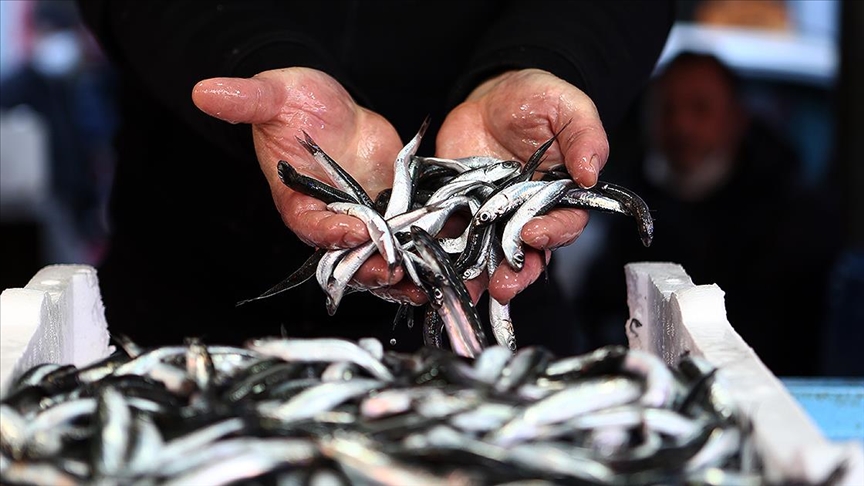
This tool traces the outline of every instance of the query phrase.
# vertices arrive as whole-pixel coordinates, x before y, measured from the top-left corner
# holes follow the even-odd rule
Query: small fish
[[[412,225],[411,235],[419,254],[431,273],[421,272],[421,277],[429,286],[439,289],[443,295],[442,304],[438,310],[450,339],[450,343],[460,355],[473,357],[480,353],[486,346],[485,334],[480,323],[479,317],[469,294],[462,281],[457,275],[447,255],[433,237],[425,229]]]
[[[250,340],[247,344],[248,348],[264,355],[275,356],[287,361],[310,362],[325,362],[346,361],[351,362],[368,371],[376,378],[386,381],[393,381],[393,375],[384,365],[365,350],[356,344],[346,340],[330,338],[318,338],[285,340],[268,338]]]
[[[277,172],[280,179],[284,185],[295,191],[309,196],[327,203],[338,202],[344,202],[359,203],[357,198],[337,188],[313,178],[299,174],[293,167],[284,160],[280,160],[277,164]]]
[[[338,202],[329,204],[327,208],[331,211],[342,214],[346,214],[360,219],[366,227],[373,243],[388,264],[391,276],[401,259],[401,253],[397,251],[399,246],[387,222],[380,214],[373,209],[359,204]]]
[[[366,394],[371,391],[384,386],[385,382],[376,380],[362,379],[358,378],[350,381],[332,382],[323,383],[303,391],[284,403],[264,402],[258,405],[258,410],[263,416],[273,418],[282,422],[292,422],[311,418],[320,413],[328,411],[346,401]]]
[[[631,190],[619,185],[614,184],[607,182],[600,182],[595,186],[597,190],[619,201],[636,220],[638,229],[642,242],[645,247],[649,247],[653,239],[654,229],[653,219],[646,203],[640,196]]]
[[[315,274],[315,270],[323,257],[327,250],[322,248],[316,248],[310,257],[296,270],[282,281],[264,292],[259,296],[237,302],[236,306],[240,306],[255,301],[271,297],[277,295],[294,288],[306,282]]]
[[[305,139],[295,138],[313,157],[320,166],[337,186],[341,190],[353,196],[354,200],[369,207],[374,207],[374,203],[359,183],[333,159],[319,147],[307,132],[303,131]]]
[[[412,196],[414,189],[414,181],[411,172],[412,163],[411,165],[412,158],[418,149],[424,135],[430,124],[430,117],[427,116],[424,120],[414,137],[400,150],[394,162],[394,179],[392,185],[392,192],[383,218],[388,219],[408,211],[411,205]]]
[[[530,219],[543,214],[555,205],[563,195],[565,191],[574,185],[573,180],[560,180],[546,183],[543,187],[532,195],[520,206],[514,212],[505,225],[501,240],[505,260],[516,271],[521,270],[524,263],[524,252],[522,248],[521,232],[523,227]]]

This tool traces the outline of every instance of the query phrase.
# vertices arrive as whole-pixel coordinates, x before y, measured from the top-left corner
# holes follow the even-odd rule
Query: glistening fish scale
[[[429,122],[427,117],[413,138],[401,150],[393,164],[394,174],[393,187],[381,191],[373,204],[361,186],[306,133],[298,141],[339,187],[298,174],[285,160],[276,162],[281,180],[288,188],[327,202],[331,211],[353,215],[363,220],[376,247],[374,252],[370,242],[361,242],[353,256],[337,264],[348,252],[344,249],[318,250],[293,274],[257,297],[242,301],[239,305],[271,297],[302,284],[314,275],[324,293],[328,314],[334,314],[349,283],[351,289],[393,301],[385,287],[366,288],[350,280],[368,258],[379,252],[388,263],[390,276],[400,264],[409,279],[426,293],[429,301],[424,312],[424,343],[448,347],[463,356],[472,356],[487,345],[483,334],[492,334],[497,344],[517,350],[516,327],[509,317],[509,305],[489,300],[491,323],[479,323],[468,293],[463,290],[466,281],[495,271],[501,261],[520,272],[524,260],[521,229],[528,220],[556,208],[575,208],[613,213],[634,217],[642,244],[649,246],[653,237],[653,221],[646,203],[631,190],[602,181],[589,190],[575,187],[566,171],[561,166],[545,172],[538,170],[545,153],[555,142],[560,131],[542,144],[524,164],[481,155],[449,160],[415,155]],[[470,212],[470,221],[458,237],[436,239],[434,251],[420,252],[417,245],[418,231],[436,236],[449,220],[466,209]],[[402,216],[425,207],[431,215],[410,225],[396,225]],[[409,322],[413,315],[408,303],[400,301],[395,323]],[[451,262],[431,261],[432,254],[446,254]],[[461,198],[466,204],[445,204]],[[502,248],[501,258],[490,254]],[[452,265],[454,272],[440,270]]]
[[[723,389],[713,379],[713,368],[702,359],[686,355],[673,370],[655,356],[615,346],[578,356],[558,357],[542,347],[524,347],[514,355],[505,347],[490,345],[473,360],[436,347],[425,347],[413,354],[388,351],[374,338],[352,341],[332,338],[300,339],[271,337],[249,340],[243,347],[213,346],[192,338],[183,345],[144,350],[127,345],[108,358],[84,368],[39,365],[13,384],[0,406],[0,484],[204,484],[314,484],[326,477],[328,484],[462,484],[466,485],[541,484],[767,484],[751,441],[751,427],[722,399]],[[187,386],[168,385],[162,377],[180,375]],[[115,374],[123,363],[142,374]],[[176,373],[155,373],[166,366]]]

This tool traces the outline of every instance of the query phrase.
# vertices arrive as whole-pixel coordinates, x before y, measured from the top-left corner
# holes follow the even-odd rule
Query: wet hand
[[[599,173],[608,158],[609,148],[607,137],[595,106],[589,97],[578,88],[545,71],[528,69],[504,73],[481,84],[445,118],[436,140],[436,156],[452,158],[474,155],[488,155],[503,159],[527,160],[541,144],[560,131],[556,141],[546,153],[541,169],[564,163],[577,185],[590,188],[597,183]],[[548,260],[549,250],[572,243],[581,233],[588,221],[588,213],[582,210],[557,209],[526,223],[521,232],[522,240],[535,251],[526,251],[524,268],[517,272],[502,264],[489,281],[490,295],[505,304],[538,278],[543,270],[543,257]]]
[[[394,127],[381,116],[356,104],[347,91],[334,79],[321,71],[305,68],[287,68],[263,72],[251,78],[214,78],[201,81],[193,88],[192,99],[198,108],[212,116],[231,123],[251,123],[256,154],[262,170],[268,181],[275,204],[285,224],[303,241],[312,246],[329,249],[354,247],[369,240],[369,235],[363,223],[357,218],[328,211],[324,202],[289,189],[279,180],[276,162],[283,160],[289,162],[299,173],[332,184],[331,180],[296,138],[304,139],[304,131],[360,184],[372,198],[392,183],[394,159],[403,145]],[[391,277],[373,261],[364,265],[354,278],[370,286],[384,278],[401,279],[401,271]]]

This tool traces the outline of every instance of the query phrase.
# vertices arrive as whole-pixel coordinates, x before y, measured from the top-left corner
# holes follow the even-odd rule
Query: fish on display
[[[143,349],[126,339],[123,347],[110,356],[87,367],[39,365],[19,376],[0,405],[0,483],[18,485],[63,484],[205,484],[423,484],[492,485],[515,484],[767,484],[752,437],[752,425],[724,396],[712,365],[690,354],[672,368],[653,355],[613,345],[580,356],[558,357],[542,347],[526,346],[514,353],[508,347],[491,344],[470,358],[445,349],[424,347],[412,354],[386,350],[377,339],[263,337],[249,340],[243,347],[208,345],[193,337],[182,345]],[[415,230],[418,245],[424,248],[435,240]],[[92,378],[94,368],[107,370],[102,376]]]

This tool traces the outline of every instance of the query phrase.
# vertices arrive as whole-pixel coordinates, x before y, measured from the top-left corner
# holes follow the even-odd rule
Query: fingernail
[[[545,249],[549,243],[550,239],[548,235],[542,235],[534,239],[532,246],[536,248],[538,248]]]
[[[579,178],[582,179],[589,178],[594,180],[591,180],[590,184],[586,184],[584,180],[579,180],[579,186],[585,189],[589,189],[595,185],[597,180],[600,169],[600,160],[598,155],[594,154],[586,166],[583,166],[584,171],[583,174],[589,174],[593,173],[594,177],[590,178],[591,176]]]
[[[359,245],[368,241],[368,237],[364,235],[358,234],[354,232],[349,232],[344,235],[343,241],[346,247],[354,247]]]
[[[601,163],[598,155],[594,154],[590,161],[590,165],[593,167],[595,175],[596,173],[598,176],[601,169]]]

